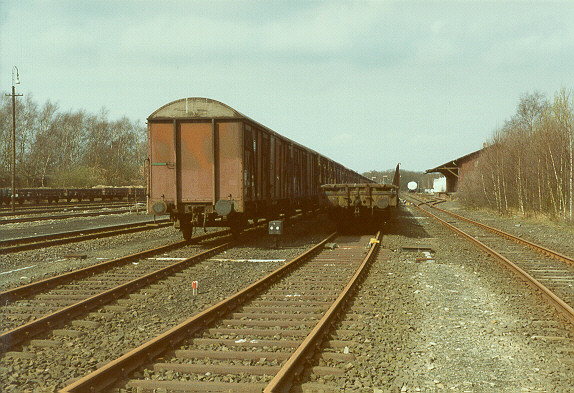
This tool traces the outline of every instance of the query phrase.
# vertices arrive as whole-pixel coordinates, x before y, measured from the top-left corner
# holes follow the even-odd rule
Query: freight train
[[[97,199],[102,201],[121,200],[145,200],[146,193],[144,187],[132,186],[126,187],[104,187],[82,188],[16,188],[15,200],[18,204],[29,203],[57,203],[62,200],[69,202],[74,201],[93,201]],[[11,204],[11,188],[0,188],[0,204]]]
[[[195,226],[226,226],[236,233],[242,230],[250,219],[268,218],[272,219],[299,209],[310,210],[317,207],[323,202],[320,186],[329,183],[364,183],[370,180],[332,160],[283,136],[222,103],[211,99],[195,97],[177,100],[162,106],[147,118],[148,125],[149,211],[157,215],[169,214],[170,218],[181,231],[185,239],[190,239]]]
[[[375,183],[345,184],[330,184],[322,185],[321,188],[328,202],[328,215],[336,224],[339,232],[348,232],[361,229],[373,232],[381,228],[384,222],[388,220],[391,209],[398,206],[399,200],[400,177],[399,168],[397,164],[392,184]]]

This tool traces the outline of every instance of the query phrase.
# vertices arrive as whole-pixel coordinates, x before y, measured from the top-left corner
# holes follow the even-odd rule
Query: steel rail
[[[0,293],[0,304],[8,304],[16,300],[28,297],[38,293],[69,282],[125,264],[136,259],[140,259],[186,245],[186,241],[180,241],[174,243],[111,260],[52,277],[43,280],[7,290]]]
[[[504,237],[508,239],[527,246],[540,252],[546,255],[562,261],[569,263],[574,264],[574,258],[570,257],[547,248],[529,241],[510,234],[506,232],[457,214],[449,211],[424,202],[424,203],[433,208],[446,214],[448,214],[456,218],[480,227]]]
[[[244,289],[224,300],[210,307],[153,339],[145,343],[122,356],[110,362],[86,376],[63,388],[59,393],[75,393],[84,392],[89,393],[102,391],[137,368],[147,363],[160,354],[174,347],[179,343],[202,329],[208,324],[244,303],[260,293],[281,277],[293,270],[323,249],[325,244],[335,237],[337,233],[334,233],[298,257]]]
[[[0,335],[0,353],[6,352],[10,348],[15,346],[21,344],[32,337],[53,328],[102,305],[108,303],[153,283],[165,277],[173,274],[193,264],[203,260],[215,254],[219,253],[232,246],[236,242],[232,241],[215,247],[196,255],[145,275],[133,280],[88,298],[14,329]],[[153,253],[158,253],[158,250],[176,246],[177,245],[182,246],[190,243],[183,241],[141,253],[139,253],[139,257]],[[135,254],[125,258],[133,259]],[[116,260],[109,262],[116,262]]]
[[[84,210],[82,211],[91,210],[117,208],[129,208],[134,206],[134,203],[122,202],[111,202],[108,204],[92,204],[86,203],[84,206],[77,203],[61,204],[56,205],[50,204],[45,205],[43,210],[42,205],[26,206],[19,208],[21,209],[13,213],[7,209],[0,208],[0,217],[6,217],[23,215],[27,215],[47,213],[62,212],[65,210]],[[145,208],[140,209],[145,211]]]
[[[166,218],[155,222],[156,226],[147,225],[154,224],[152,221],[126,224],[104,227],[70,231],[44,235],[34,236],[16,239],[11,239],[0,241],[0,254],[5,254],[46,247],[95,239],[98,238],[107,237],[166,227],[171,225]]]
[[[419,206],[415,205],[418,208],[448,228],[474,243],[486,252],[494,256],[501,261],[505,263],[505,266],[515,273],[536,289],[541,291],[546,300],[556,308],[570,323],[574,324],[574,309],[541,283],[528,273],[515,264],[507,258],[470,235]]]
[[[15,219],[0,219],[0,225],[28,222],[43,221],[52,220],[56,220],[81,217],[93,217],[103,215],[121,214],[124,213],[129,212],[129,210],[124,209],[114,210],[96,212],[92,212],[71,214],[67,214],[52,216],[31,217]]]
[[[264,390],[264,392],[270,393],[275,392],[287,392],[291,389],[294,379],[298,377],[303,370],[305,365],[312,359],[319,347],[322,341],[326,336],[335,320],[336,316],[341,312],[364,278],[378,250],[382,235],[379,231],[376,236],[377,241],[370,249],[367,255],[349,282],[325,314],[319,321],[302,343],[295,351],[286,362]]]
[[[38,293],[75,280],[111,269],[128,263],[134,260],[141,259],[175,249],[216,237],[228,235],[232,232],[228,229],[202,235],[192,238],[190,242],[183,240],[155,248],[139,252],[126,256],[103,262],[56,276],[15,288],[0,292],[0,304],[7,304],[19,299],[29,297]]]

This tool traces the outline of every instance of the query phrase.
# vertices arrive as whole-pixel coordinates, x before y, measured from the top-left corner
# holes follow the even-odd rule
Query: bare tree
[[[564,157],[561,163],[567,176],[563,176],[564,180],[565,197],[567,201],[567,215],[569,220],[573,221],[574,177],[574,135],[573,131],[574,117],[574,101],[572,96],[572,92],[562,88],[555,96],[552,108],[552,112],[555,123],[562,141],[561,146],[567,147],[567,151],[563,151],[561,157]],[[566,182],[568,185],[566,188]]]
[[[574,178],[573,160],[574,138],[572,129],[574,121],[573,92],[563,89],[556,93],[552,102],[548,102],[540,93],[527,94],[520,97],[516,112],[504,126],[495,132],[492,138],[485,146],[474,180],[477,186],[466,185],[460,189],[461,198],[474,204],[494,207],[501,213],[509,211],[518,211],[524,214],[541,213],[573,220]]]
[[[109,114],[104,108],[96,115],[88,115],[84,111],[70,112],[62,112],[55,103],[48,101],[40,109],[29,94],[24,99],[17,102],[17,167],[20,186],[92,186],[97,184],[116,185],[144,184],[142,166],[147,152],[145,148],[146,130],[145,125],[130,121],[126,118],[116,121],[108,120]],[[8,160],[11,149],[10,137],[11,133],[11,101],[3,95],[0,101],[0,182],[9,177],[10,168]]]

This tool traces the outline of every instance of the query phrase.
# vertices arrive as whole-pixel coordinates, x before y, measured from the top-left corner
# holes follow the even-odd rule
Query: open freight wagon
[[[328,215],[336,224],[339,232],[349,232],[362,229],[373,232],[379,230],[390,217],[391,210],[399,205],[400,173],[398,164],[391,184],[370,182],[364,183],[327,184],[320,186],[328,203]]]

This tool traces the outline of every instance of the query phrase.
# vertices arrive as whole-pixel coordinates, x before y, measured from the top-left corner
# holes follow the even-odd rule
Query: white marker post
[[[198,281],[193,281],[192,284],[193,294],[194,296],[197,295]]]

